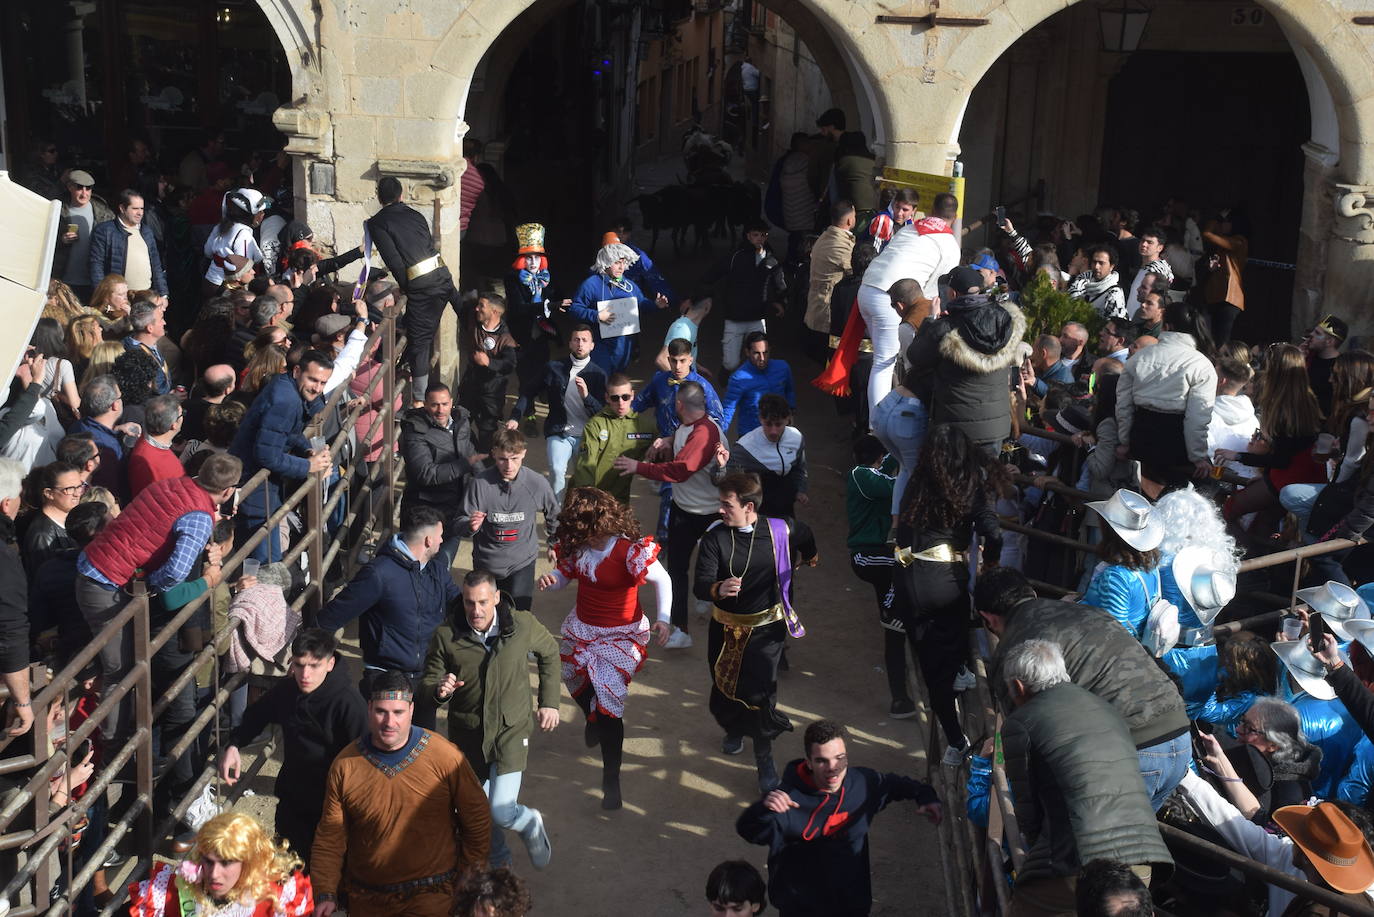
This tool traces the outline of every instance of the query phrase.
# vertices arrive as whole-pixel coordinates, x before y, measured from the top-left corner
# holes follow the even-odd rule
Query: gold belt
[[[423,260],[407,268],[406,273],[407,280],[413,280],[439,268],[444,266],[443,260],[440,254],[436,254],[428,258]]]
[[[907,567],[917,561],[936,562],[943,563],[966,562],[966,556],[965,552],[955,552],[949,544],[941,543],[919,552],[913,552],[910,548],[898,547],[894,550],[894,559],[903,567]]]
[[[717,606],[713,606],[712,613],[713,619],[726,626],[746,627],[750,628],[764,626],[784,619],[784,611],[782,603],[778,603],[770,608],[758,613],[743,615],[727,612]]]
[[[867,338],[863,338],[860,343],[859,348],[859,352],[869,354],[873,354],[873,345],[871,339]],[[829,348],[833,350],[838,350],[840,343],[840,337],[833,334],[829,336]]]

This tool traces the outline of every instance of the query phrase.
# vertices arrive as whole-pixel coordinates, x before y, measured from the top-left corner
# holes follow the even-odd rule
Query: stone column
[[[1374,184],[1353,185],[1336,182],[1332,187],[1334,206],[1333,224],[1327,243],[1326,266],[1321,307],[1326,311],[1337,312],[1350,323],[1352,337],[1361,337],[1360,346],[1369,347],[1374,333],[1374,319],[1367,306],[1374,298]]]
[[[1338,155],[1316,140],[1311,140],[1301,146],[1305,156],[1304,171],[1304,193],[1297,251],[1292,305],[1291,328],[1294,339],[1321,318],[1328,260],[1328,249],[1335,222],[1335,205],[1333,195],[1333,183]]]

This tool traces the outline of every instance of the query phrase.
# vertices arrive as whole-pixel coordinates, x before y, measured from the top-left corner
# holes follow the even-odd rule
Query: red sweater
[[[126,468],[131,499],[136,496],[149,485],[158,480],[185,476],[185,470],[177,456],[169,449],[163,449],[153,445],[144,437],[133,448],[128,458]]]

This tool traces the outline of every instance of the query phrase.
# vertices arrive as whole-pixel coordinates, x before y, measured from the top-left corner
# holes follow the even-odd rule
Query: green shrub
[[[1044,272],[1037,272],[1034,278],[1020,291],[1021,307],[1027,320],[1025,341],[1033,344],[1040,335],[1058,336],[1064,324],[1072,321],[1083,324],[1089,331],[1089,341],[1093,341],[1105,320],[1091,304],[1072,298],[1065,292],[1057,290]]]

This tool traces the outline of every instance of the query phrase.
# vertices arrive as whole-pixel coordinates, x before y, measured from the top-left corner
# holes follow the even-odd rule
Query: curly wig
[[[619,242],[602,246],[598,251],[592,270],[598,273],[603,273],[618,260],[624,259],[628,265],[634,265],[639,259],[638,255],[631,247]]]
[[[1170,558],[1189,545],[1206,547],[1227,561],[1219,572],[1233,576],[1237,574],[1242,553],[1230,533],[1217,505],[1190,486],[1161,495],[1152,511],[1161,522],[1165,535],[1158,549],[1162,557]]]
[[[632,510],[604,491],[593,487],[577,487],[569,490],[563,508],[559,513],[558,540],[558,554],[563,557],[572,557],[584,546],[598,541],[608,536],[617,535],[636,541],[640,536],[639,524]]]
[[[206,855],[225,861],[239,861],[242,865],[242,872],[230,895],[242,903],[265,901],[277,905],[277,885],[285,881],[293,871],[303,866],[301,860],[289,852],[283,844],[280,848],[273,843],[272,834],[255,819],[242,813],[226,812],[214,817],[204,824],[197,834],[189,859],[203,867]],[[211,902],[198,881],[190,889],[194,897],[203,905]]]
[[[141,405],[155,394],[154,388],[159,368],[153,358],[141,350],[127,350],[115,359],[112,373],[118,382],[125,405]]]

